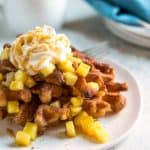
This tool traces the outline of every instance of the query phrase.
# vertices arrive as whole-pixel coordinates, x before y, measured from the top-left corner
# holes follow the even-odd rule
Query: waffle
[[[9,88],[10,82],[14,76],[14,73],[18,70],[15,66],[10,63],[9,59],[0,59],[0,72],[3,76],[0,87],[0,119],[4,119],[5,117],[9,117],[13,123],[23,126],[28,122],[32,122],[38,125],[38,133],[41,134],[47,129],[51,126],[58,124],[59,122],[63,122],[69,120],[73,120],[77,114],[72,114],[73,109],[70,100],[71,97],[81,97],[83,101],[82,102],[82,106],[78,107],[79,108],[74,110],[78,111],[81,110],[87,112],[91,116],[95,118],[104,117],[109,114],[119,113],[126,105],[126,98],[120,93],[129,89],[126,83],[119,83],[115,81],[115,70],[110,65],[99,62],[94,59],[89,57],[82,53],[78,50],[72,47],[72,55],[74,58],[78,58],[84,63],[90,66],[90,70],[85,77],[79,75],[77,81],[71,86],[66,84],[65,79],[64,73],[61,67],[57,66],[53,73],[45,77],[40,74],[33,75],[31,80],[32,86],[26,81],[24,88],[16,91]],[[6,110],[10,107],[6,104],[12,101],[16,101],[19,106],[19,111],[15,113],[11,113]],[[96,89],[90,88],[88,83],[96,83],[100,88]],[[72,65],[75,71],[79,66],[79,62],[73,60]],[[12,46],[7,43],[4,47],[4,49],[8,48],[8,49]]]
[[[91,71],[89,73],[86,78],[86,81],[93,81],[101,83],[101,91],[95,96],[97,97],[90,98],[85,101],[84,108],[88,113],[94,117],[98,118],[99,117],[104,116],[111,113],[117,113],[123,109],[125,107],[126,103],[126,99],[121,93],[122,91],[126,91],[128,90],[128,86],[127,83],[121,83],[115,82],[115,71],[111,66],[107,64],[101,63],[94,59],[89,57],[82,53],[77,50],[78,49],[73,48],[73,55],[79,58],[80,58],[86,63],[90,64],[92,67]],[[84,83],[80,81],[81,86]]]

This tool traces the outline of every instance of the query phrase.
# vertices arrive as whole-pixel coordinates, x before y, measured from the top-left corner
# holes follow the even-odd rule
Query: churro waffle
[[[25,127],[22,131],[18,131],[16,135],[16,144],[27,146],[30,142],[30,141],[35,139],[37,135],[44,133],[45,130],[52,126],[62,122],[66,122],[66,134],[71,137],[76,136],[76,130],[79,130],[88,136],[92,137],[102,144],[107,141],[108,136],[105,131],[94,119],[111,114],[117,113],[125,107],[126,101],[125,97],[120,93],[123,91],[127,91],[128,87],[126,83],[119,83],[115,81],[115,70],[110,65],[99,62],[98,61],[83,54],[74,48],[68,47],[68,42],[65,41],[67,48],[72,51],[65,60],[60,61],[56,61],[43,68],[40,66],[43,61],[52,60],[44,54],[48,52],[47,49],[54,47],[54,51],[60,51],[58,50],[62,45],[61,40],[68,40],[62,35],[57,36],[51,31],[51,28],[46,32],[39,28],[35,29],[35,30],[24,35],[20,35],[17,39],[17,45],[13,44],[5,44],[1,55],[0,64],[0,118],[3,119],[8,116],[14,123]],[[38,64],[30,65],[29,56],[31,55],[33,60],[35,53],[39,53],[38,58],[42,54],[42,61],[38,60]],[[22,61],[21,59],[27,50],[27,54]],[[13,57],[14,51],[17,56]],[[39,46],[37,51],[36,43]],[[60,47],[53,44],[57,43]],[[41,47],[46,48],[45,51]],[[25,46],[27,42],[28,46]],[[89,126],[87,128],[85,124]],[[51,45],[52,41],[53,45]]]

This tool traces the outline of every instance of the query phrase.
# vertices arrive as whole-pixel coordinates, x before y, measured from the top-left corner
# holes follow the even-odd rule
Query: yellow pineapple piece
[[[95,137],[96,133],[95,132],[99,131],[97,130],[101,128],[101,124],[97,121],[94,121],[89,124],[86,124],[86,127],[84,128],[86,135],[91,137]]]
[[[101,130],[103,129],[99,130],[96,132],[96,133],[95,137],[96,141],[100,143],[104,143],[108,142],[110,138],[108,133],[105,129]]]
[[[30,142],[30,137],[31,139],[30,135],[23,131],[18,131],[16,135],[16,144],[22,146],[29,146]]]
[[[110,138],[108,133],[102,125],[97,121],[95,121],[92,126],[93,126],[92,133],[93,131],[93,138],[98,142],[102,143],[106,143]]]
[[[56,102],[53,102],[49,105],[52,106],[60,108],[60,102],[58,101],[54,101]]]
[[[69,58],[72,62],[76,62],[75,63],[79,64],[83,61],[81,59],[76,57],[70,56]]]
[[[30,88],[34,86],[35,86],[36,83],[32,77],[28,76],[26,81],[25,84],[26,87]]]
[[[62,71],[67,72],[74,72],[74,67],[72,66],[72,62],[69,60],[65,60],[67,61],[60,62],[60,64],[58,64],[58,66]]]
[[[4,74],[0,73],[0,81],[4,80],[3,79],[3,75]]]
[[[102,124],[98,121],[94,121],[93,126],[94,128],[101,129],[103,128]]]
[[[78,107],[70,106],[71,113],[71,117],[72,115],[73,117],[77,115],[81,112],[82,108],[83,107]]]
[[[70,100],[71,104],[74,106],[81,106],[83,103],[83,99],[80,97],[72,97]]]
[[[19,102],[17,101],[8,101],[7,108],[7,112],[11,114],[16,113],[20,112],[19,111]]]
[[[29,122],[27,122],[23,130],[23,131],[29,135],[30,135],[31,139],[31,140],[35,140],[37,136],[37,133],[38,129],[37,124]]]
[[[98,91],[99,89],[100,88],[98,83],[94,82],[88,82],[88,86],[92,89]]]
[[[87,117],[83,117],[83,118],[80,122],[80,127],[79,127],[82,131],[82,133],[83,131],[86,135],[89,129],[89,127],[94,121],[93,117],[89,116],[85,116]]]
[[[3,60],[10,58],[9,57],[10,48],[6,48],[4,49],[3,49],[2,53],[1,51],[0,59]]]
[[[77,74],[81,76],[86,77],[89,72],[90,68],[90,66],[84,63],[80,63],[80,64],[77,69],[76,72]]]
[[[24,85],[22,81],[11,81],[10,86],[9,84],[9,89],[13,91],[23,90],[24,89]]]
[[[22,71],[23,70],[19,70],[15,73],[14,77],[16,81],[22,81],[24,84],[26,82],[27,76],[26,72]]]
[[[51,63],[50,62],[49,66],[42,69],[40,70],[42,71],[40,71],[43,76],[45,77],[53,73],[55,69],[55,65]]]
[[[80,115],[77,115],[74,119],[74,121],[75,125],[79,127],[80,126],[81,126],[82,119],[83,119],[89,115],[84,111],[82,111],[78,114]]]
[[[109,136],[107,132],[99,122],[94,120],[93,117],[89,116],[88,114],[84,112],[85,113],[80,113],[76,118],[75,116],[74,122],[76,126],[77,126],[79,130],[87,136],[94,139],[95,140],[100,143],[105,143],[109,140]]]
[[[73,86],[76,82],[78,78],[77,75],[76,75],[73,73],[69,72],[65,72],[64,75],[65,83],[70,86]]]
[[[76,133],[73,121],[67,121],[65,125],[66,125],[66,134],[68,137],[72,137],[76,136]]]

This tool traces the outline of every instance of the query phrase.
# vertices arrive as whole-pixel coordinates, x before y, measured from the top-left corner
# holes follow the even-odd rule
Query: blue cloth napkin
[[[135,25],[140,26],[140,21],[142,20],[146,22],[150,23],[150,0],[86,0],[92,7],[98,11],[101,15],[109,18],[110,19],[127,24],[131,25]]]

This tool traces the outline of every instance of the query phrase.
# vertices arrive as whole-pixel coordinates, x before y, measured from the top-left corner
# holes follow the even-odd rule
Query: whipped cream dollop
[[[34,75],[39,73],[41,69],[45,68],[43,67],[48,67],[50,63],[56,64],[62,61],[65,61],[67,58],[71,53],[70,42],[68,38],[63,34],[56,34],[54,28],[45,25],[44,27],[37,27],[33,30],[26,33],[16,38],[16,39],[12,44],[12,46],[10,50],[10,61],[16,68],[24,70],[30,75]]]

